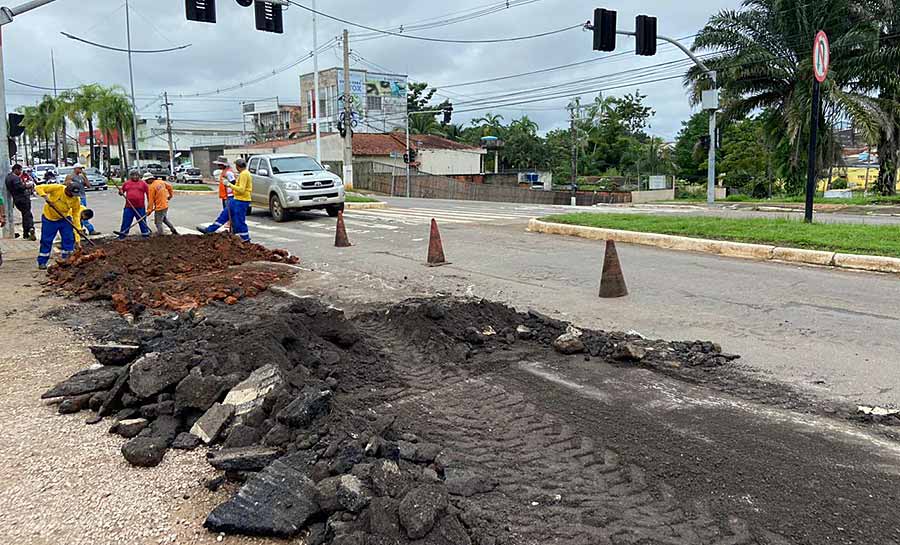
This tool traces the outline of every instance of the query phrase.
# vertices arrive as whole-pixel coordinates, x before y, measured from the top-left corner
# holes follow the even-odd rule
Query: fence
[[[405,168],[373,162],[354,163],[354,188],[392,196],[408,196],[416,198],[462,200],[532,204],[567,205],[571,203],[572,192],[564,191],[539,191],[506,186],[487,185],[456,180],[451,178],[424,173],[412,170],[408,182]],[[593,192],[577,192],[576,201],[579,206],[590,206],[596,204],[622,204],[631,202],[631,193],[622,192],[597,191]]]

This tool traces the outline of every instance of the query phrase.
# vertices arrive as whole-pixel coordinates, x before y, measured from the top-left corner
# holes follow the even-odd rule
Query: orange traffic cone
[[[335,247],[342,248],[353,246],[350,242],[346,230],[342,211],[338,213],[338,216],[335,241]]]
[[[427,266],[439,266],[448,264],[443,251],[441,236],[435,219],[431,219],[431,226],[430,239],[427,260]]]
[[[628,291],[617,253],[615,242],[607,239],[604,263],[602,273],[599,296],[602,298],[616,298],[628,296]]]

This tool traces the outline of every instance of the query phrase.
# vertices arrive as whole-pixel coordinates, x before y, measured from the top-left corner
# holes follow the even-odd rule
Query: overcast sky
[[[240,124],[240,101],[278,96],[284,103],[299,103],[299,74],[312,72],[312,60],[270,78],[235,91],[200,97],[177,96],[207,92],[252,80],[305,56],[313,49],[312,14],[295,6],[285,12],[285,34],[279,35],[255,31],[252,8],[242,8],[233,0],[217,0],[219,22],[215,25],[187,22],[182,0],[130,0],[134,49],[161,49],[192,43],[190,48],[172,53],[135,55],[135,82],[138,108],[144,117],[162,114],[160,94],[167,89],[174,103],[173,118]],[[60,35],[60,30],[121,49],[126,47],[124,0],[59,0],[18,18],[4,29],[3,43],[6,77],[40,86],[52,86],[50,57],[53,49],[59,88],[94,82],[128,88],[127,55],[79,43]],[[365,30],[351,27],[351,49],[362,58],[352,66],[376,70],[371,64],[439,86],[499,77],[608,56],[591,50],[591,33],[577,30],[527,41],[498,44],[444,44],[389,36],[364,40]],[[634,86],[634,82],[676,75],[683,69],[680,63],[639,72],[633,70],[682,59],[683,53],[662,45],[656,57],[633,56],[634,40],[620,36],[617,56],[562,70],[483,84],[449,88],[440,92],[453,100],[460,111],[478,106],[465,106],[465,101],[603,76],[609,79],[581,84],[583,101],[592,101],[596,90],[627,84],[626,88],[605,91],[616,96],[639,88],[656,112],[650,132],[671,140],[691,111],[680,78]],[[488,39],[529,35],[574,25],[591,18],[595,6],[619,10],[619,28],[633,30],[635,14],[643,13],[658,16],[659,33],[678,38],[695,34],[715,11],[738,8],[740,0],[706,0],[702,2],[650,0],[640,3],[610,0],[604,5],[585,0],[518,0],[525,4],[469,21],[415,33],[435,38]],[[402,0],[318,0],[318,11],[384,30],[497,4],[497,0],[412,1]],[[567,125],[567,97],[543,102],[485,109],[510,119],[526,114],[540,124],[542,131]],[[7,82],[8,108],[34,103],[45,92]],[[346,25],[320,17],[318,34],[320,46],[338,36]],[[340,44],[320,53],[320,70],[341,64]],[[454,122],[465,122],[483,112],[455,114]],[[516,99],[531,99],[535,92],[516,95]]]

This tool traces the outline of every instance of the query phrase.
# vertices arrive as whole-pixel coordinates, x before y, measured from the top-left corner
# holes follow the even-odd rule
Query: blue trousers
[[[49,262],[52,252],[52,245],[58,233],[61,237],[62,257],[64,259],[68,258],[74,250],[75,244],[75,235],[73,227],[64,219],[52,221],[42,215],[42,226],[40,244],[40,248],[37,260],[39,266],[45,265]]]
[[[117,238],[120,240],[124,240],[126,235],[128,234],[134,221],[146,215],[146,208],[138,208],[134,209],[128,205],[123,212],[123,218],[121,227],[119,231],[122,234]],[[139,225],[141,233],[144,238],[149,238],[151,233],[149,226],[147,225],[146,218],[140,221]]]
[[[246,216],[251,204],[249,201],[243,201],[235,199],[232,202],[232,223],[234,234],[238,236],[243,240],[249,242],[250,238],[249,228],[246,222]]]
[[[214,222],[204,229],[206,233],[215,233],[230,220],[230,213],[233,208],[234,198],[228,198],[227,201],[223,201],[223,207],[222,211]]]

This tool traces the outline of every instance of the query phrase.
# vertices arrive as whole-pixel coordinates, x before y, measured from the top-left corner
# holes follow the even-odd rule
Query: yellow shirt
[[[248,170],[244,170],[240,174],[236,183],[233,188],[234,197],[236,200],[249,202],[253,199],[251,197],[253,185],[252,177]]]
[[[76,196],[69,196],[65,194],[66,186],[61,184],[45,184],[36,186],[35,191],[39,196],[46,197],[50,202],[46,204],[43,209],[43,216],[52,221],[60,221],[63,217],[76,218],[80,218],[81,212],[81,204],[80,197]]]

